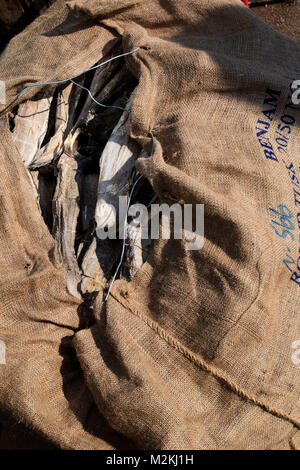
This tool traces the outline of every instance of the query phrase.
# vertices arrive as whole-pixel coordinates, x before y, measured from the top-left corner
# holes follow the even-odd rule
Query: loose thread
[[[143,177],[143,175],[140,175],[135,181],[130,192],[128,202],[126,209],[126,215],[123,228],[123,244],[119,263],[112,279],[110,283],[108,291],[105,298],[105,302],[108,300],[112,287],[115,281],[122,264],[125,252],[126,242],[126,232],[128,224],[127,220],[128,216],[128,213],[130,205],[135,188],[138,183]],[[152,138],[152,147],[151,156],[153,156],[154,152],[154,137],[151,131],[150,134]]]

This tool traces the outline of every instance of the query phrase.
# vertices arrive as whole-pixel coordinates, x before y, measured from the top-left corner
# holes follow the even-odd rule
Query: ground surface
[[[289,2],[285,1],[285,2],[278,4],[271,4],[264,6],[252,7],[252,11],[262,18],[264,21],[283,34],[297,41],[300,41],[300,1]]]

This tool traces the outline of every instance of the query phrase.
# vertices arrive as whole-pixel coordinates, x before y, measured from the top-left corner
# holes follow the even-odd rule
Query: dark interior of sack
[[[136,174],[135,161],[144,152],[129,136],[130,109],[137,82],[128,69],[123,57],[82,74],[71,82],[40,88],[32,99],[25,100],[10,113],[10,128],[21,157],[31,179],[41,213],[50,232],[56,241],[61,262],[72,275],[77,288],[84,295],[98,292],[103,284],[111,281],[117,271],[117,278],[131,280],[146,259],[151,249],[151,241],[142,239],[140,228],[131,217],[127,217],[125,241],[119,236],[123,226],[118,222],[119,196],[130,198],[130,204],[142,203],[148,208],[155,197],[152,187],[146,179]],[[98,227],[108,231],[116,219],[116,238],[98,239]],[[112,57],[122,53],[121,48],[114,48],[107,57],[102,57],[97,65]],[[111,205],[116,209],[116,215],[110,213]],[[123,248],[125,254],[118,270]]]

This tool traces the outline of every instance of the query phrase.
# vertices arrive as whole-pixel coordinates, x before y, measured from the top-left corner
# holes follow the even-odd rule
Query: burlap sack
[[[9,131],[7,109],[1,119],[1,222],[0,227],[1,339],[6,345],[6,365],[0,365],[0,400],[2,417],[18,423],[63,448],[86,449],[128,448],[171,449],[280,449],[299,448],[300,409],[299,404],[300,378],[297,352],[293,348],[300,337],[299,303],[300,283],[299,249],[300,245],[300,107],[291,104],[290,83],[300,76],[300,47],[262,22],[238,0],[91,0],[76,0],[67,2],[58,1],[26,30],[11,41],[0,60],[0,79],[6,82],[8,103],[27,83],[64,78],[84,70],[99,60],[106,46],[121,35],[125,52],[140,47],[125,60],[139,82],[131,114],[131,135],[145,148],[150,144],[149,131],[155,136],[155,154],[148,159],[139,159],[137,167],[152,183],[161,202],[205,203],[205,241],[202,250],[188,252],[184,240],[160,240],[155,242],[152,254],[132,282],[116,281],[106,305],[98,295],[91,327],[84,322],[79,300],[69,292],[67,274],[57,262],[55,245],[40,215],[30,183]],[[22,101],[38,92],[34,88]]]

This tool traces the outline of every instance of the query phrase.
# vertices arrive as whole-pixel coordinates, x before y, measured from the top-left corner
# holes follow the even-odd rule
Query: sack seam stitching
[[[289,422],[300,429],[300,422],[290,417],[284,412],[272,407],[244,391],[242,388],[229,378],[227,374],[220,372],[220,370],[215,367],[210,365],[196,354],[191,351],[169,333],[156,322],[145,315],[137,309],[123,303],[116,290],[110,294],[121,304],[121,305],[141,320],[157,334],[160,338],[164,340],[172,347],[193,363],[204,370],[215,378],[224,383],[233,392],[240,397],[260,407],[265,411],[276,417]]]

